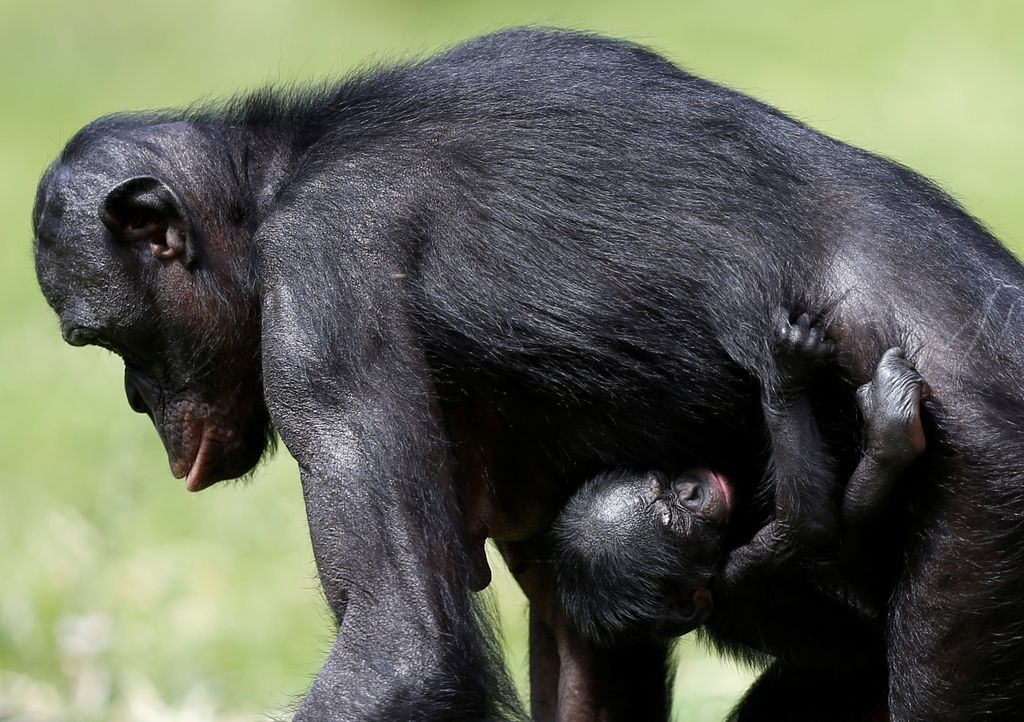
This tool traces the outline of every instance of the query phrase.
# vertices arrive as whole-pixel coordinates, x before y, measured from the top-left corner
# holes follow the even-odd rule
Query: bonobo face
[[[602,643],[640,633],[666,638],[687,633],[704,622],[713,610],[710,588],[721,561],[721,539],[731,512],[731,493],[724,478],[708,469],[691,469],[673,478],[655,472],[639,474],[616,472],[603,474],[587,482],[569,501],[554,524],[557,551],[554,557],[560,602],[568,620],[586,636]]]
[[[205,197],[190,179],[187,165],[197,154],[195,132],[183,124],[144,125],[126,118],[120,127],[114,118],[95,131],[88,126],[73,140],[40,181],[33,216],[37,276],[47,300],[59,316],[62,337],[72,345],[101,345],[125,360],[125,390],[132,409],[150,416],[165,446],[173,475],[187,478],[187,489],[197,491],[219,480],[243,475],[257,463],[268,441],[268,415],[261,392],[258,307],[244,251],[246,238],[236,204],[222,188],[219,197]],[[180,149],[191,145],[189,155]]]
[[[655,498],[654,508],[662,523],[675,534],[686,536],[693,534],[695,525],[710,525],[721,529],[727,524],[731,511],[731,493],[724,477],[707,468],[692,468],[668,481],[657,475],[652,475],[651,482],[654,488]]]
[[[660,474],[649,474],[646,480],[648,498],[653,497],[648,511],[667,533],[664,538],[665,581],[661,581],[668,609],[655,627],[667,636],[683,635],[708,618],[714,606],[709,587],[721,561],[721,539],[731,514],[731,491],[724,477],[708,468],[691,468],[670,479]]]

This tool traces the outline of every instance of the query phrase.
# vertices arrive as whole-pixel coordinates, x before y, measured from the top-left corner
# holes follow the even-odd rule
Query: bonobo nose
[[[152,418],[157,402],[157,390],[136,372],[126,368],[124,381],[126,396],[130,406],[136,413],[146,413]]]

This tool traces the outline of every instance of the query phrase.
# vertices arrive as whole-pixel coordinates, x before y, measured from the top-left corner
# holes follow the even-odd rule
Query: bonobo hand
[[[788,384],[801,384],[814,371],[832,362],[835,354],[835,345],[826,335],[822,325],[805,313],[801,313],[793,321],[791,312],[782,308],[777,311],[774,325],[775,343],[775,356],[779,372]]]

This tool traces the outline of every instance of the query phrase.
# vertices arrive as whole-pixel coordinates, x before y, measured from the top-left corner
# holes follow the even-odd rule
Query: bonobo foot
[[[930,390],[922,377],[900,348],[890,348],[883,355],[877,367],[872,381],[860,387],[857,392],[857,400],[864,419],[866,443],[865,454],[871,456],[874,461],[885,464],[906,465],[914,460],[925,450],[925,439],[920,410],[921,401],[930,396]]]
[[[873,380],[857,389],[857,401],[863,417],[865,442],[863,456],[846,489],[842,506],[842,517],[847,533],[847,545],[856,553],[865,532],[887,507],[887,500],[906,470],[924,451],[925,439],[921,415],[921,401],[931,396],[926,382],[899,348],[890,348],[883,355],[876,368]]]
[[[779,372],[785,376],[787,381],[800,382],[811,372],[833,361],[835,354],[835,344],[828,339],[821,324],[805,313],[801,313],[792,321],[792,314],[781,308],[777,315],[775,326],[775,355]]]

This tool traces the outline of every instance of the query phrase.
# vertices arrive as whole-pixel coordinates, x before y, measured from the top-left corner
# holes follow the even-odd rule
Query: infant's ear
[[[659,636],[670,637],[682,636],[692,631],[706,622],[713,612],[713,598],[711,592],[707,588],[701,587],[691,593],[681,590],[679,595],[670,594],[668,602],[662,622],[657,625],[657,632]]]

